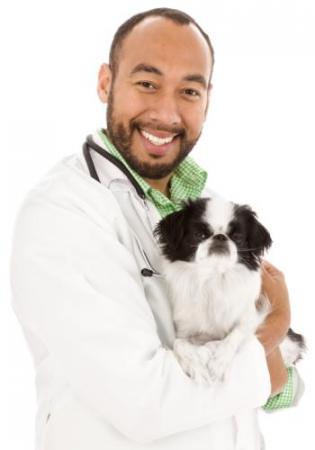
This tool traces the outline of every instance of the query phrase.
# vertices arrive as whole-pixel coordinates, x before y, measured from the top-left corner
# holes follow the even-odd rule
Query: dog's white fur
[[[252,336],[271,310],[269,300],[261,294],[261,270],[250,270],[245,265],[238,262],[236,244],[228,238],[229,254],[209,253],[212,236],[199,244],[194,261],[190,262],[180,261],[169,262],[166,258],[163,263],[163,271],[169,286],[171,303],[177,338],[174,343],[174,352],[184,371],[198,383],[208,384],[222,382],[229,373],[229,369],[236,353],[247,338]],[[260,434],[255,411],[245,411],[236,416],[237,430],[237,450],[257,450],[261,448]],[[220,198],[213,198],[208,203],[204,218],[211,224],[214,234],[227,232],[228,225],[233,217],[233,204]],[[288,366],[291,361],[287,360]]]
[[[199,244],[194,262],[179,261],[171,262],[164,260],[163,269],[170,291],[170,297],[177,338],[174,344],[174,350],[179,360],[185,367],[186,372],[198,382],[213,382],[222,381],[232,361],[233,357],[245,339],[252,335],[270,311],[270,305],[267,299],[262,297],[261,290],[261,277],[260,270],[250,270],[243,264],[237,262],[237,249],[235,244],[232,240],[228,239],[229,254],[208,254],[208,250],[211,243],[212,237]],[[215,197],[207,204],[206,219],[210,222],[215,234],[226,233],[228,225],[233,217],[232,203]],[[206,370],[200,366],[196,367],[195,362],[189,363],[192,355],[196,351],[209,356]],[[260,298],[260,309],[256,309],[256,301]]]

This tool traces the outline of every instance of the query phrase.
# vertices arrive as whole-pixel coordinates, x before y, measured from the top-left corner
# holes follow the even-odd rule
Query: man
[[[206,174],[188,155],[200,136],[208,107],[214,58],[210,39],[188,15],[171,9],[156,9],[132,17],[119,28],[112,43],[109,65],[103,64],[99,71],[98,93],[102,102],[107,103],[107,130],[97,130],[93,137],[92,150],[85,146],[85,156],[73,155],[58,163],[26,198],[17,220],[12,253],[12,275],[13,305],[22,325],[33,355],[36,368],[39,407],[36,425],[36,450],[173,449],[235,449],[233,416],[240,410],[264,406],[270,395],[278,408],[283,400],[281,392],[287,392],[296,403],[299,396],[297,372],[285,370],[278,348],[290,325],[290,309],[284,275],[270,264],[264,262],[263,287],[273,304],[273,311],[258,335],[248,342],[236,358],[229,378],[224,384],[206,387],[196,385],[182,370],[171,351],[175,335],[166,287],[159,273],[160,260],[153,230],[159,219],[180,207],[182,199],[210,194],[205,188]]]

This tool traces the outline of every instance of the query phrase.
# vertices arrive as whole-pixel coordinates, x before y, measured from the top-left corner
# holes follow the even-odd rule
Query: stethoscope
[[[102,156],[121,170],[131,182],[140,198],[143,200],[145,199],[145,194],[142,188],[132,176],[128,170],[121,161],[116,158],[111,154],[94,142],[91,135],[88,135],[83,145],[83,154],[91,177],[100,183],[100,179],[99,178],[93,161],[91,155],[90,150],[92,149]],[[142,276],[147,277],[151,277],[154,275],[161,277],[160,273],[154,270],[147,268],[142,268],[141,272]]]
[[[137,193],[143,201],[145,198],[145,194],[142,188],[132,176],[128,170],[121,161],[120,161],[111,154],[94,142],[90,134],[86,139],[85,143],[83,145],[83,154],[89,170],[91,177],[95,179],[96,181],[100,182],[94,163],[91,156],[90,151],[92,149],[98,153],[117,167],[124,173],[135,188]]]

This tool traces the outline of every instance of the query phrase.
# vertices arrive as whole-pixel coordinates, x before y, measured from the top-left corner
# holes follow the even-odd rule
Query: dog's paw
[[[286,367],[289,367],[296,364],[301,358],[302,360],[307,348],[304,336],[296,333],[290,328],[287,335],[280,345],[280,349],[283,360]]]
[[[208,385],[213,383],[208,368],[208,362],[210,354],[208,349],[204,345],[202,346],[194,345],[185,339],[175,339],[173,349],[174,353],[179,363],[186,374],[197,383],[204,385]]]
[[[231,368],[231,357],[229,349],[225,342],[226,341],[211,341],[205,344],[209,353],[209,357],[207,363],[208,372],[212,383],[223,383],[227,379],[229,372]]]

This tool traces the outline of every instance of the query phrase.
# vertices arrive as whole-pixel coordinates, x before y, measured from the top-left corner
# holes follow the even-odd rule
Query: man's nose
[[[149,114],[150,121],[166,124],[169,126],[177,126],[181,124],[181,118],[177,102],[173,95],[169,94],[163,94],[157,96],[153,99]]]

